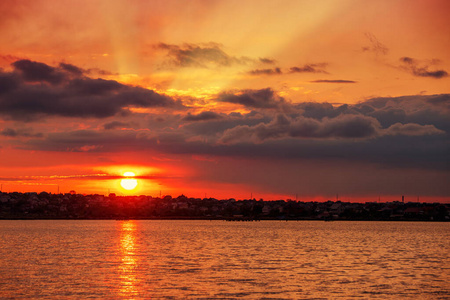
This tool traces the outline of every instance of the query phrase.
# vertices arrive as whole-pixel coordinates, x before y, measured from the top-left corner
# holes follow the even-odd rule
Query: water
[[[0,221],[0,299],[86,299],[149,299],[233,299],[238,298],[255,299],[450,299],[450,223],[394,222],[294,222],[271,221],[253,222],[194,221],[97,221],[64,220],[60,221]]]

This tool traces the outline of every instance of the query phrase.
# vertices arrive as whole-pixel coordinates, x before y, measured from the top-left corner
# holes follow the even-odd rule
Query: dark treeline
[[[337,201],[319,202],[306,202],[287,200],[266,201],[253,199],[241,200],[230,199],[224,200],[219,200],[212,198],[191,198],[181,195],[175,198],[168,196],[154,198],[150,196],[117,196],[112,193],[108,196],[96,195],[38,193],[0,193],[0,219],[213,219],[236,220],[412,220],[435,221],[450,221],[450,204],[412,202],[404,203],[399,201],[383,203],[372,202],[362,203],[354,203]]]

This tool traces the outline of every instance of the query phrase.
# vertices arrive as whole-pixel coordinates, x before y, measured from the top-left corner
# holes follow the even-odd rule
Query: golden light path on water
[[[136,254],[136,222],[132,220],[127,221],[122,221],[120,224],[120,247],[121,263],[119,267],[120,287],[119,292],[119,296],[122,297],[132,298],[137,296],[138,294],[136,270],[138,265],[138,262]]]

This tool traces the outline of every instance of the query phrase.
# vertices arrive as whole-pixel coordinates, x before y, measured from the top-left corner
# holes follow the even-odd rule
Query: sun
[[[123,188],[130,191],[134,189],[135,189],[138,184],[137,180],[133,178],[136,175],[132,172],[126,172],[122,175],[127,178],[122,179],[120,183]]]

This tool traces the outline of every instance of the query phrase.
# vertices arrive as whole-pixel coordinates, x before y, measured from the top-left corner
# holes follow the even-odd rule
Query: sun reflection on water
[[[121,286],[119,292],[121,297],[125,297],[131,299],[139,295],[137,286],[138,282],[137,274],[138,260],[136,254],[136,230],[137,226],[135,221],[131,220],[126,221],[121,221],[120,226],[120,247],[121,263],[119,267],[119,274]]]

